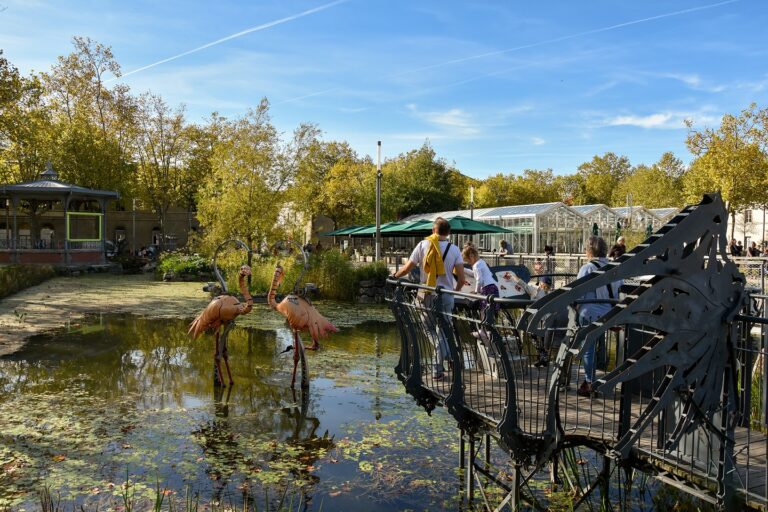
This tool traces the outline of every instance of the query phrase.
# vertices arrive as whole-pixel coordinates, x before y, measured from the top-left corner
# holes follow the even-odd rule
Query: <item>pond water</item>
[[[198,495],[201,504],[241,505],[245,499],[260,509],[282,506],[296,510],[306,502],[315,510],[377,510],[443,508],[458,492],[456,434],[452,420],[444,414],[429,416],[415,406],[393,374],[400,346],[393,323],[374,320],[390,313],[374,309],[370,319],[345,328],[325,341],[319,353],[307,352],[312,385],[306,397],[289,389],[292,354],[280,354],[290,343],[292,333],[278,322],[265,329],[238,327],[229,335],[230,357],[235,386],[217,390],[212,386],[213,342],[209,335],[192,342],[186,335],[188,320],[153,320],[130,316],[98,316],[59,332],[34,337],[22,351],[0,360],[0,507],[35,509],[39,506],[40,489],[47,487],[63,501],[103,508],[122,504],[126,490],[138,502],[155,497],[158,485],[171,496]]]
[[[137,510],[151,505],[158,494],[175,501],[177,510],[194,501],[201,509],[298,510],[456,510],[461,507],[458,438],[455,421],[440,407],[430,416],[417,406],[394,375],[400,343],[388,309],[351,309],[344,305],[329,308],[331,317],[347,318],[340,331],[323,342],[320,352],[307,352],[312,385],[307,395],[289,389],[292,355],[280,353],[291,343],[291,332],[268,310],[257,309],[229,335],[230,359],[235,385],[228,389],[213,388],[213,341],[209,335],[192,342],[186,335],[189,319],[153,319],[124,315],[99,315],[62,330],[33,338],[20,353],[0,359],[0,510],[39,510],[44,488],[68,510],[125,510],[132,502]],[[624,508],[639,510],[653,508],[649,495],[660,489],[641,480],[632,497],[624,500]],[[531,483],[533,491],[568,510],[573,496],[549,494],[544,476]],[[507,457],[495,453],[493,461],[503,467]]]

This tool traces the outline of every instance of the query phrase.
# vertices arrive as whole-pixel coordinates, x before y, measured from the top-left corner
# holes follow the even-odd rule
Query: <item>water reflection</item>
[[[358,390],[381,379],[381,357],[395,358],[398,347],[390,324],[372,322],[340,332],[319,354],[308,354],[312,383],[309,393],[294,396],[289,387],[291,355],[280,355],[290,339],[289,329],[263,330],[236,328],[230,335],[231,366],[237,385],[227,389],[213,387],[211,357],[214,342],[208,336],[193,342],[186,336],[187,320],[151,320],[130,316],[100,317],[55,334],[35,337],[22,351],[0,360],[0,416],[5,420],[0,427],[0,466],[14,462],[36,469],[36,475],[0,475],[0,494],[0,506],[23,499],[17,497],[37,487],[41,478],[65,490],[104,489],[123,480],[127,470],[135,480],[150,476],[181,492],[187,484],[216,501],[241,497],[259,486],[289,483],[309,497],[320,478],[316,462],[334,449],[334,432],[343,422],[370,415],[372,399],[379,409],[382,397],[341,392],[349,400],[339,403],[339,392],[355,379]],[[46,416],[54,426],[45,436],[28,433],[36,416]],[[372,358],[377,359],[375,375],[368,372]],[[94,491],[95,498],[79,498],[89,503],[104,498]]]

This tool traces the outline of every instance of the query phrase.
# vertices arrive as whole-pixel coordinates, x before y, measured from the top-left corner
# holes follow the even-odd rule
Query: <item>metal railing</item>
[[[627,325],[611,330],[596,346],[598,384],[610,374],[621,374],[620,382],[589,397],[577,395],[576,388],[585,376],[579,347],[572,345],[577,330],[575,303],[539,338],[517,327],[520,315],[534,303],[530,300],[486,298],[390,279],[393,290],[389,299],[402,339],[400,361],[395,371],[407,390],[428,412],[438,404],[445,405],[464,432],[493,434],[516,462],[534,463],[541,469],[565,446],[585,445],[658,475],[675,474],[684,489],[726,504],[734,502],[756,508],[768,508],[768,464],[766,457],[768,422],[768,357],[768,320],[765,315],[766,295],[754,294],[733,325],[731,338],[733,361],[725,364],[720,408],[711,417],[676,398],[657,411],[662,393],[674,393],[675,360],[660,361],[651,372],[633,374],[632,364],[664,339],[661,332],[642,325]],[[561,257],[545,271],[573,271]],[[729,381],[734,382],[735,396],[728,396]],[[682,397],[699,389],[682,391]],[[449,311],[445,305],[456,303]]]

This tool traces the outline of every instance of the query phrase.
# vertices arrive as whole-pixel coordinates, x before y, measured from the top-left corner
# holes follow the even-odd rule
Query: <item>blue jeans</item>
[[[445,372],[444,361],[450,355],[447,337],[439,323],[435,326],[429,326],[430,329],[435,329],[436,337],[432,338],[435,340],[435,373],[438,374]],[[449,326],[453,325],[450,316],[454,306],[454,296],[449,294],[443,294],[441,297],[441,308],[440,312],[445,316],[445,320]],[[430,295],[425,302],[425,306],[430,307],[435,299],[435,295]]]
[[[582,362],[585,374],[585,381],[591,384],[594,380],[596,363],[595,359],[595,348],[597,343],[597,339],[595,342],[588,345],[585,349],[582,355]],[[590,324],[592,321],[580,315],[579,318],[579,325],[583,327]]]

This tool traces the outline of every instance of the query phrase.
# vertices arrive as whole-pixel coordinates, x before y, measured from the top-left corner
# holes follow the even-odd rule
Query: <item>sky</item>
[[[427,139],[439,155],[468,176],[483,178],[496,173],[519,173],[525,169],[553,169],[556,174],[570,174],[595,155],[610,151],[629,157],[631,164],[652,164],[667,150],[688,162],[686,118],[698,129],[718,126],[723,114],[740,112],[754,102],[765,108],[768,94],[768,4],[765,0],[521,1],[386,0],[178,1],[90,1],[0,0],[0,44],[5,56],[24,73],[48,70],[58,56],[72,52],[72,36],[87,36],[112,48],[124,74],[118,79],[137,93],[152,90],[172,105],[185,104],[188,121],[202,123],[213,111],[234,118],[267,97],[274,125],[287,135],[303,121],[317,124],[327,140],[347,140],[359,154],[375,156],[377,142],[381,140],[384,159],[420,147]]]

